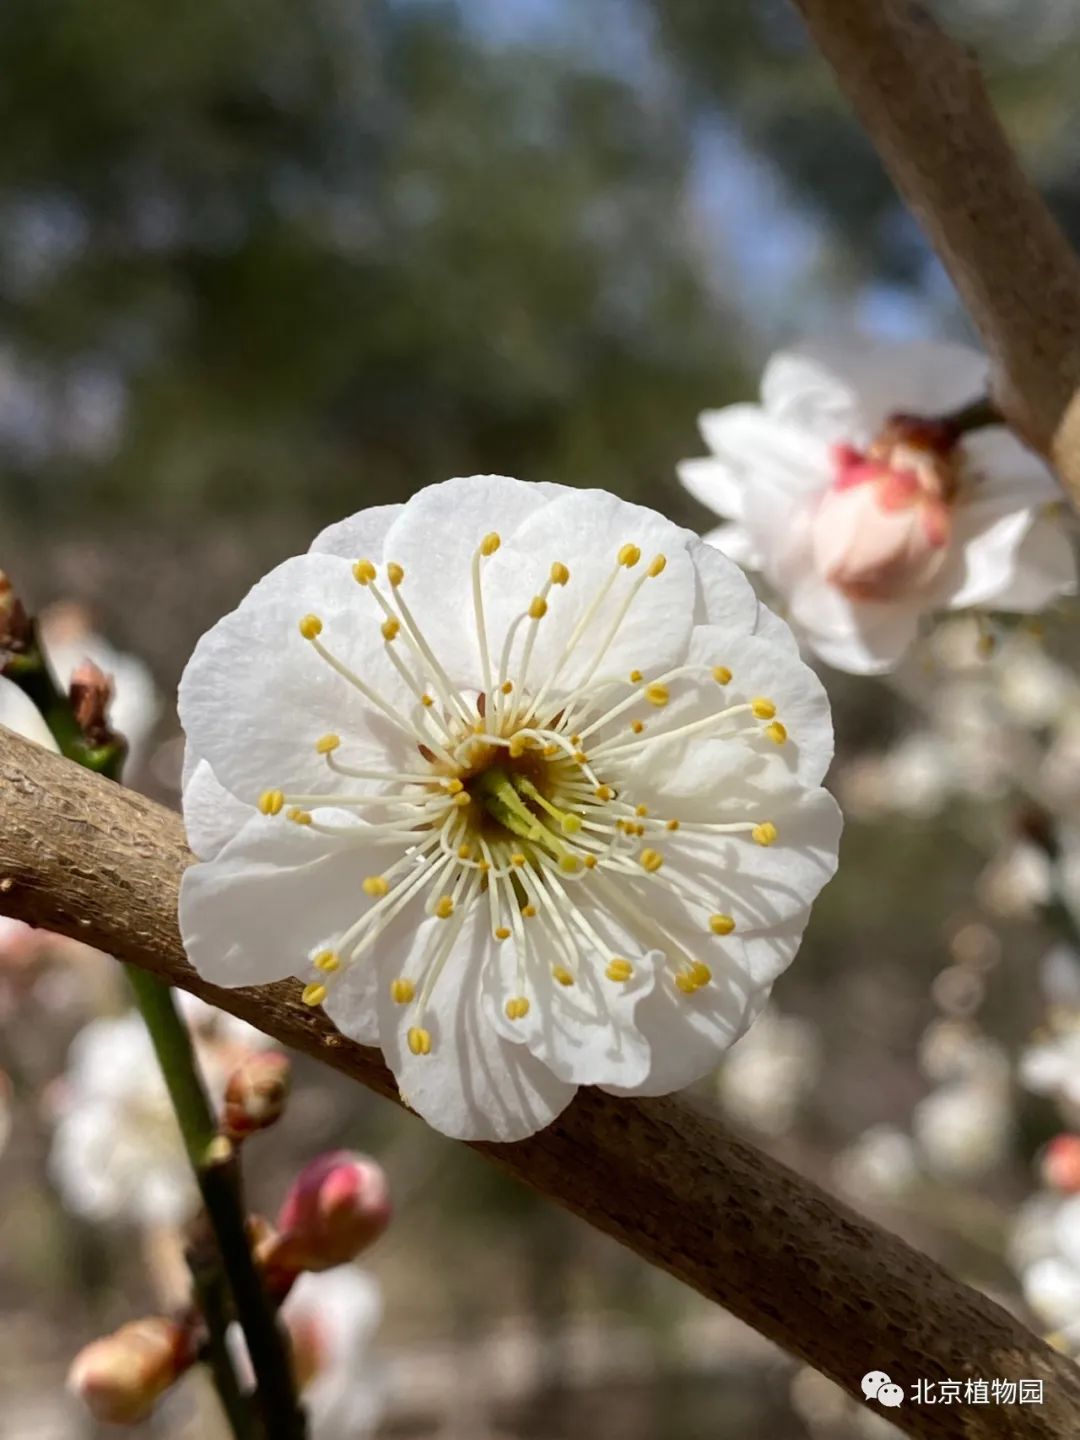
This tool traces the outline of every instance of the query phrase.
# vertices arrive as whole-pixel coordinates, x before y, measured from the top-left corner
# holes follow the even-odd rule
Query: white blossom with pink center
[[[1000,424],[957,435],[946,425],[926,421],[956,412],[986,394],[988,363],[977,353],[952,344],[852,345],[843,349],[804,349],[776,354],[764,370],[760,404],[738,404],[702,414],[699,424],[712,456],[683,462],[678,473],[687,490],[727,521],[704,538],[742,564],[760,570],[785,600],[792,623],[814,652],[840,669],[876,674],[895,667],[928,613],[973,607],[1022,612],[1036,611],[1077,588],[1073,548],[1059,518],[1045,511],[1063,496],[1049,468]]]

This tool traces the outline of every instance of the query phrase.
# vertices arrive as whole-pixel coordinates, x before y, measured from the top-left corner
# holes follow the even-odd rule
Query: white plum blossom
[[[326,1272],[301,1274],[283,1304],[281,1313],[291,1344],[312,1440],[360,1440],[372,1432],[383,1408],[384,1395],[379,1370],[372,1357],[372,1343],[382,1315],[381,1290],[375,1278],[357,1266],[347,1265]]]
[[[197,1194],[171,1101],[145,1024],[136,1012],[97,1019],[86,1024],[72,1043],[63,1080],[49,1161],[51,1174],[66,1206],[73,1212],[97,1221],[124,1220],[147,1226],[180,1224],[197,1204]],[[243,1054],[269,1043],[259,1032],[191,997],[182,998],[180,1009],[189,1020],[200,1068],[213,1102],[219,1101],[230,1072]],[[220,1016],[210,1030],[209,1016]]]
[[[1072,1350],[1080,1344],[1080,1195],[1062,1196],[1043,1191],[1031,1198],[1021,1210],[1010,1243],[1010,1258],[1020,1277],[1025,1300],[1044,1325],[1061,1334],[1063,1342]]]
[[[738,404],[702,414],[699,424],[711,457],[682,462],[678,475],[692,495],[727,521],[705,537],[710,544],[759,571],[785,599],[792,623],[813,650],[838,669],[876,674],[894,668],[928,612],[979,607],[1029,613],[1076,589],[1075,560],[1068,537],[1046,509],[1062,496],[1049,469],[1002,425],[960,433],[932,419],[954,413],[985,395],[989,369],[983,356],[960,346],[924,343],[884,346],[857,341],[842,349],[809,348],[778,353],[763,372],[760,404]]]
[[[301,976],[306,1003],[321,1006],[347,1036],[381,1047],[409,1103],[438,1129],[462,1138],[517,1139],[548,1125],[582,1083],[638,1094],[666,1094],[704,1075],[750,1023],[797,949],[813,898],[834,871],[841,817],[821,782],[833,751],[828,701],[818,680],[799,660],[789,629],[760,604],[736,565],[657,514],[602,493],[482,475],[427,488],[404,505],[371,508],[324,531],[307,554],[283,562],[200,642],[181,682],[180,712],[188,743],[184,805],[190,844],[202,861],[184,875],[180,925],[192,964],[217,984],[248,985]]]
[[[730,1117],[767,1135],[780,1136],[790,1130],[805,1099],[820,1075],[822,1060],[820,1039],[814,1027],[804,1019],[769,1008],[764,1012],[746,1035],[734,1046],[724,1062],[718,1078],[719,1093],[725,1109]]]

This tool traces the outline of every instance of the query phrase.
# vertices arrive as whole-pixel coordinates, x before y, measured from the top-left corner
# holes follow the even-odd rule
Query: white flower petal
[[[495,944],[485,924],[486,908],[476,905],[462,927],[455,956],[438,982],[422,1015],[414,1014],[415,1006],[396,1006],[390,996],[390,981],[395,974],[410,970],[424,956],[433,933],[448,922],[427,917],[415,929],[409,955],[391,960],[380,955],[377,966],[383,981],[378,990],[380,1044],[408,1105],[442,1133],[458,1139],[497,1141],[520,1140],[547,1126],[570,1103],[576,1087],[560,1080],[524,1046],[506,1041],[490,1021],[481,991],[481,977]],[[430,1054],[413,1055],[407,1039],[410,1028],[421,1023],[431,1036]]]
[[[214,859],[191,866],[183,876],[180,895],[180,929],[189,960],[202,976],[219,985],[238,986],[264,983],[303,973],[312,952],[329,944],[359,918],[370,903],[361,891],[362,878],[382,872],[387,852],[332,840],[278,817],[254,816]]]
[[[751,569],[762,569],[764,562],[764,558],[748,531],[739,523],[723,524],[707,532],[702,538],[706,545],[718,551],[740,566]]]
[[[255,813],[252,806],[238,799],[221,785],[208,762],[199,758],[188,744],[185,750],[182,795],[183,816],[189,846],[200,860],[210,860],[231,840]]]
[[[699,425],[705,441],[717,459],[729,466],[736,479],[745,486],[751,476],[755,485],[764,481],[781,494],[800,495],[818,491],[831,480],[830,446],[824,439],[802,429],[779,422],[760,407],[752,404],[737,404],[718,410],[705,412],[699,418]],[[742,512],[734,512],[724,507],[717,512],[739,518]]]
[[[719,515],[738,521],[743,512],[744,488],[742,479],[728,462],[711,456],[681,461],[677,466],[678,478],[689,494],[702,505]]]
[[[650,992],[663,957],[648,950],[593,902],[584,902],[587,921],[609,945],[603,956],[587,945],[571,958],[543,910],[530,923],[530,963],[522,978],[512,940],[499,947],[483,971],[483,987],[489,1020],[509,1042],[523,1044],[559,1078],[570,1084],[617,1084],[631,1088],[645,1078],[651,1066],[650,1048],[636,1024],[637,1005]],[[634,967],[629,979],[619,983],[606,976],[607,961],[618,956]],[[511,1021],[504,1011],[507,1001],[521,996],[529,1000],[528,1014]],[[554,974],[557,967],[575,975],[573,985],[561,985]],[[580,942],[582,935],[574,913],[565,917]]]
[[[415,754],[415,743],[322,661],[298,630],[300,619],[312,612],[325,622],[321,641],[403,712],[413,701],[386,657],[380,632],[381,614],[369,592],[355,582],[350,565],[338,557],[310,553],[285,561],[257,584],[240,605],[202,637],[181,679],[179,697],[180,720],[193,751],[208,760],[220,782],[238,797],[254,803],[266,788],[330,794],[343,787],[314,748],[324,733],[342,733],[349,740],[343,754],[352,764],[378,766],[393,771],[405,768]],[[251,730],[254,716],[260,717],[258,734]]]
[[[728,627],[734,633],[751,634],[759,622],[759,603],[751,585],[737,565],[706,541],[693,537],[686,543],[696,574],[697,596],[693,614],[695,624],[705,624]]]
[[[965,478],[970,486],[971,502],[1001,502],[1013,509],[1027,509],[1064,500],[1064,493],[1056,477],[1044,460],[1031,450],[1010,430],[1000,425],[971,432],[963,438],[962,447],[968,473]]]
[[[790,626],[784,619],[763,603],[759,602],[758,616],[753,633],[795,656],[800,656],[798,641]]]
[[[13,681],[0,676],[0,724],[20,736],[58,754],[59,748],[40,712],[34,704]]]
[[[325,528],[315,539],[309,548],[309,553],[327,553],[353,561],[367,557],[380,566],[387,557],[383,554],[387,534],[404,509],[402,503],[371,507]]]
[[[796,350],[775,353],[767,362],[761,380],[761,398],[764,409],[779,423],[799,428],[832,442],[850,438],[860,425],[858,396],[851,383],[841,378],[822,357],[811,350]]]
[[[957,512],[954,530],[954,539],[948,563],[934,588],[948,608],[957,609],[986,604],[1008,589],[1015,573],[1021,545],[1032,523],[1033,512],[1024,510],[1014,510],[1001,514],[997,503],[990,501],[964,507]]]
[[[1053,514],[1036,516],[1015,555],[1012,578],[1006,588],[994,597],[994,607],[1009,612],[1030,613],[1042,610],[1063,596],[1077,594],[1077,565],[1074,545],[1060,518]]]

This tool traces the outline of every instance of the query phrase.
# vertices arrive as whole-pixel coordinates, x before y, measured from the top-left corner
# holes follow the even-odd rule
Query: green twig
[[[192,1277],[208,1332],[207,1357],[221,1402],[236,1440],[304,1440],[307,1425],[296,1394],[288,1346],[256,1265],[247,1232],[240,1171],[233,1147],[222,1139],[198,1069],[189,1034],[177,1010],[170,987],[136,967],[125,967],[141,1014],[151,1037],[216,1244],[216,1260],[192,1266]],[[16,649],[3,654],[3,673],[23,690],[40,711],[62,754],[83,766],[118,782],[127,748],[123,737],[109,733],[104,743],[94,745],[83,733],[70,702],[49,667],[35,622],[28,620]],[[255,1414],[243,1392],[225,1339],[230,1315],[235,1314],[244,1335],[256,1381]]]

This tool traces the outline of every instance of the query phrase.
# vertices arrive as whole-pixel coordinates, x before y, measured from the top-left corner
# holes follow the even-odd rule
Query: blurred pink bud
[[[957,486],[955,438],[944,426],[900,416],[893,418],[865,453],[843,444],[834,449],[835,478],[818,507],[812,523],[812,551],[819,572],[852,599],[891,600],[929,580],[943,562],[952,531],[951,501]]]
[[[230,1076],[225,1091],[221,1128],[230,1139],[238,1140],[274,1124],[284,1111],[290,1088],[290,1063],[287,1056],[277,1051],[252,1052],[242,1059]]]
[[[160,1397],[193,1362],[187,1332],[174,1322],[162,1317],[149,1317],[128,1323],[111,1335],[93,1342],[78,1353],[69,1370],[67,1388],[81,1399],[96,1420],[114,1424],[136,1424],[147,1417]]]
[[[374,1242],[387,1226],[391,1212],[387,1180],[382,1168],[372,1159],[347,1151],[334,1151],[314,1159],[300,1172],[285,1198],[277,1221],[280,1234],[265,1257],[267,1268],[282,1271],[323,1271],[348,1262]]]
[[[1073,1194],[1080,1193],[1080,1135],[1063,1133],[1050,1140],[1042,1155],[1040,1165],[1043,1180],[1050,1187],[1060,1192]]]

